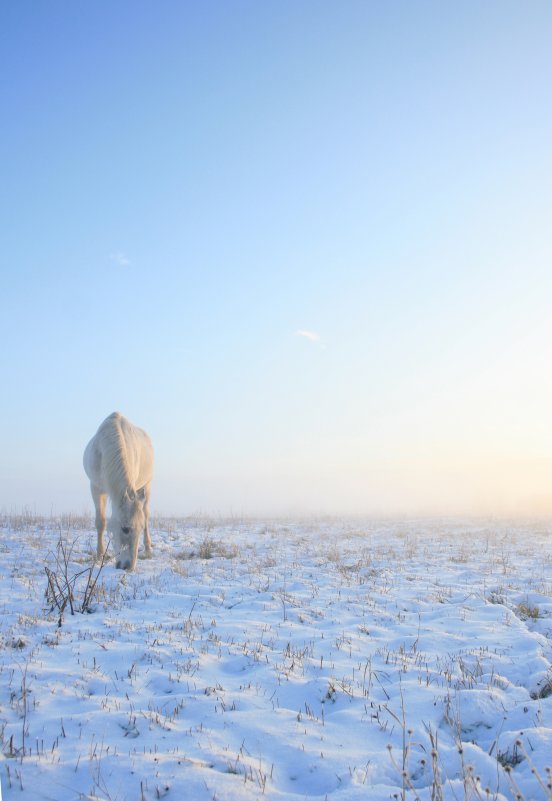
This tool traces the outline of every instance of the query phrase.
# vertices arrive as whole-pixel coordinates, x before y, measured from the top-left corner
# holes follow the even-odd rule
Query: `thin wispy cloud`
[[[110,260],[119,265],[125,267],[130,265],[130,260],[124,252],[120,251],[115,251],[110,253]]]
[[[320,341],[320,335],[316,332],[308,330],[300,329],[295,332],[295,336],[301,337],[306,339],[311,342],[315,343]]]

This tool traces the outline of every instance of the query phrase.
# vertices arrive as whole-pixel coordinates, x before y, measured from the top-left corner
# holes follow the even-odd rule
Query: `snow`
[[[552,754],[552,532],[545,524],[443,521],[257,521],[190,519],[157,521],[153,530],[154,559],[138,561],[136,573],[118,572],[109,561],[100,572],[90,610],[78,612],[95,549],[95,535],[87,521],[3,519],[0,526],[0,775],[3,798],[23,801],[89,799],[112,801],[275,799],[451,799],[550,799]],[[68,554],[67,574],[75,579],[75,615],[66,607],[62,615],[46,600],[47,567],[60,578],[60,536]]]

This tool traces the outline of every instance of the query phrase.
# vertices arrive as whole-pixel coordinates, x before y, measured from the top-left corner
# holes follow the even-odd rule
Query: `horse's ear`
[[[146,497],[146,491],[145,487],[142,487],[142,488],[138,490],[136,494],[138,499],[141,501],[144,501]]]

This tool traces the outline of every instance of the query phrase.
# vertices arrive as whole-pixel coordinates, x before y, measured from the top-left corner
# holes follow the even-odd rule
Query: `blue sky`
[[[3,115],[1,212],[2,284],[1,507],[64,511],[91,507],[80,455],[104,416],[117,409],[150,432],[156,449],[157,475],[152,506],[166,513],[379,513],[552,511],[551,255],[552,9],[549,3],[311,2],[121,2],[110,3],[5,3],[0,14]]]

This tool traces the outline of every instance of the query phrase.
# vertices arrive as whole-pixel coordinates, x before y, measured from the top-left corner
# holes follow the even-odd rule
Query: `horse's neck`
[[[111,432],[111,436],[106,440],[107,458],[105,465],[106,474],[105,477],[110,490],[113,506],[121,504],[124,494],[127,489],[132,487],[128,461],[128,451],[124,436],[118,427]]]

